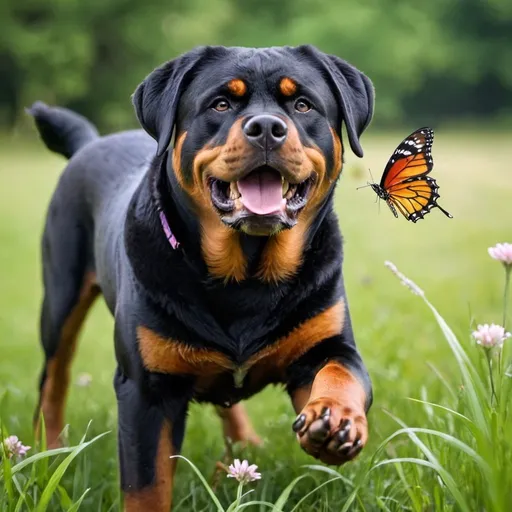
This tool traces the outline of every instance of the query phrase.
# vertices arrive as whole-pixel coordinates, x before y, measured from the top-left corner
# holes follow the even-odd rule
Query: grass
[[[265,441],[265,447],[235,452],[258,465],[263,475],[250,499],[274,502],[295,477],[307,474],[291,491],[284,510],[288,512],[316,486],[325,485],[302,502],[296,511],[382,510],[507,510],[506,489],[512,488],[511,475],[512,426],[509,418],[484,403],[490,397],[482,354],[470,344],[468,333],[475,322],[502,323],[503,269],[489,258],[486,247],[509,240],[512,214],[510,167],[512,148],[508,142],[510,134],[437,133],[434,147],[435,175],[441,186],[441,204],[455,216],[451,221],[435,210],[418,225],[395,219],[382,203],[378,209],[371,189],[354,190],[366,182],[369,166],[376,179],[402,134],[365,136],[366,158],[361,162],[349,156],[336,201],[345,240],[345,277],[356,338],[374,383],[375,399],[369,418],[371,440],[357,461],[330,473],[301,467],[317,463],[300,451],[290,427],[295,416],[284,391],[271,387],[246,403],[257,429]],[[39,261],[39,245],[45,210],[64,161],[36,143],[5,137],[0,144],[0,344],[0,415],[5,433],[18,435],[26,444],[33,444],[31,424],[42,357],[37,331],[41,285]],[[112,334],[113,322],[99,300],[83,332],[73,371],[73,383],[83,371],[93,376],[89,387],[72,386],[67,416],[70,444],[78,445],[91,419],[87,440],[107,431],[112,431],[83,450],[63,473],[49,510],[70,510],[86,491],[80,511],[120,510],[116,454],[116,407],[112,383],[114,364]],[[224,452],[219,423],[211,407],[192,405],[183,452],[209,480],[215,465]],[[467,352],[470,378],[468,382],[430,310],[403,288],[382,264],[389,259],[423,288]],[[176,482],[174,511],[216,510],[202,484],[188,464],[180,461]],[[29,487],[36,502],[65,455],[48,459],[40,481]],[[237,483],[223,478],[215,493],[225,508],[236,496]],[[384,445],[384,441],[405,426],[436,431],[436,435],[408,428]],[[0,481],[0,500],[7,495],[5,472]],[[473,425],[480,409],[484,419],[477,429]],[[491,467],[487,474],[476,454]],[[467,452],[452,437],[474,452]],[[472,385],[481,394],[472,396]],[[445,409],[414,400],[442,405]],[[265,510],[257,505],[249,510]]]

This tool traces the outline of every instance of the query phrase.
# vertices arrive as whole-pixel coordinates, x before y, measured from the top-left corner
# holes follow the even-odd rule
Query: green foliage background
[[[424,2],[404,0],[147,0],[0,0],[0,128],[12,128],[22,119],[23,107],[37,99],[74,108],[91,118],[105,131],[135,124],[129,98],[138,83],[157,65],[197,45],[208,44],[255,46],[312,43],[324,51],[336,54],[355,64],[373,79],[377,92],[376,125],[382,127],[409,124],[431,124],[435,127],[444,122],[512,121],[512,2],[508,0],[431,0]]]

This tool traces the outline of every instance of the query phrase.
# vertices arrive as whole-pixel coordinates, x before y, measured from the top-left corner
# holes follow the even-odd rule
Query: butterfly
[[[427,175],[433,170],[433,160],[431,152],[434,138],[434,133],[432,129],[425,127],[415,131],[401,142],[392,155],[387,164],[383,173],[380,184],[374,183],[369,184],[378,197],[386,201],[394,216],[398,218],[398,211],[407,219],[415,223],[429,213],[432,208],[437,207],[449,218],[454,218],[451,214],[445,210],[437,203],[439,187],[434,179]]]

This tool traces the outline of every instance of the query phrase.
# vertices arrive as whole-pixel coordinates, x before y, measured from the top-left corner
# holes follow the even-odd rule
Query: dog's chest
[[[268,384],[286,381],[286,371],[293,363],[322,341],[342,332],[344,320],[344,301],[340,301],[313,317],[301,322],[286,335],[271,342],[245,358],[237,359],[215,349],[194,347],[181,342],[163,337],[148,328],[140,325],[137,331],[139,349],[145,368],[151,372],[191,377],[194,385],[194,394],[197,398],[218,403],[223,400],[236,401],[258,391]]]
[[[164,338],[144,327],[138,327],[138,334],[139,349],[145,368],[154,372],[177,375],[184,375],[193,377],[195,390],[198,394],[208,393],[213,387],[220,385],[237,390],[241,390],[248,386],[260,388],[272,381],[277,382],[284,378],[284,373],[291,360],[300,348],[298,338],[292,339],[279,339],[240,361],[236,361],[224,353],[212,349],[192,347],[177,341]]]

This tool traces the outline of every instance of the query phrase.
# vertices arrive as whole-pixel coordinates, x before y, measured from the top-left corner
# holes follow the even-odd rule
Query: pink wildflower
[[[510,332],[506,332],[503,326],[492,324],[490,325],[486,324],[483,325],[478,325],[477,330],[472,333],[473,338],[475,339],[476,343],[486,348],[491,348],[496,347],[500,348],[503,344],[505,340],[511,336]]]
[[[246,483],[261,479],[261,474],[256,471],[258,469],[257,465],[249,465],[247,460],[240,461],[239,459],[235,459],[233,464],[229,466],[227,478],[234,478],[238,481],[242,483]]]
[[[488,252],[491,257],[496,260],[502,262],[506,266],[512,266],[512,244],[508,243],[497,243],[496,246],[488,248]]]
[[[6,438],[3,442],[4,446],[9,458],[13,456],[23,457],[31,447],[23,445],[17,436],[12,435]]]

